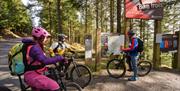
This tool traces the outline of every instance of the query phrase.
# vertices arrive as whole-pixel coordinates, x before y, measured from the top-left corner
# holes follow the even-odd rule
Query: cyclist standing
[[[136,81],[138,79],[137,76],[137,66],[138,52],[137,48],[138,46],[138,39],[137,39],[135,31],[131,30],[129,30],[127,34],[129,38],[130,42],[129,40],[130,44],[129,42],[129,47],[127,48],[123,48],[123,46],[121,46],[121,50],[125,52],[128,52],[130,57],[130,64],[129,65],[131,69],[131,66],[134,73],[132,77],[128,78],[128,80],[132,81]]]
[[[68,49],[72,52],[74,51],[71,51],[70,46],[70,45],[65,42],[65,41],[67,37],[65,34],[58,34],[58,42],[54,42],[50,47],[49,52],[50,52],[50,56],[61,55],[63,55],[65,53],[66,49]]]

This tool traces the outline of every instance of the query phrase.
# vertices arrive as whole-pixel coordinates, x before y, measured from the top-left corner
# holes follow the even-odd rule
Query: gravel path
[[[101,70],[97,76],[93,76],[93,79],[89,86],[83,89],[83,91],[180,91],[180,72],[176,71],[169,70],[163,71],[152,71],[149,75],[144,77],[140,77],[138,81],[127,81],[128,77],[130,77],[131,73],[127,73],[126,76],[120,79],[118,79],[110,78],[107,73],[106,70]],[[0,41],[0,86],[6,86],[12,90],[13,91],[20,91],[19,82],[17,77],[14,77],[9,74],[9,71],[7,63],[7,53],[10,47],[14,44],[20,41],[19,40],[19,39],[15,40],[5,41]],[[1,88],[0,90],[1,91]]]
[[[157,71],[153,71],[148,75],[144,77],[139,77],[139,80],[137,81],[127,81],[128,77],[130,77],[131,73],[127,73],[126,76],[120,79],[110,78],[107,74],[106,70],[103,70],[99,73],[101,74],[100,76],[96,76],[93,80],[91,84],[91,85],[84,89],[84,91],[180,91],[180,85],[179,87],[180,81],[180,74],[176,72],[175,73],[169,72]]]

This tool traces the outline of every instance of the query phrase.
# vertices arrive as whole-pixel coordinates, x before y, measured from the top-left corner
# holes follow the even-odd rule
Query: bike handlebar
[[[129,53],[124,51],[123,51],[119,52],[124,55],[127,55]]]

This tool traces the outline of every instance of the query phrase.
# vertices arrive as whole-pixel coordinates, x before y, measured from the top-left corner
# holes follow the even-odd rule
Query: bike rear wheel
[[[147,61],[140,61],[138,64],[138,75],[140,76],[144,76],[148,74],[149,74],[150,70],[151,72],[152,66],[151,62]]]
[[[73,82],[69,82],[65,85],[65,89],[62,91],[82,91],[82,88],[77,84]]]
[[[88,86],[91,81],[92,77],[92,76],[91,72],[89,68],[83,65],[77,65],[73,67],[70,73],[71,80],[74,82],[78,84],[83,88],[87,86],[87,84]]]
[[[106,68],[108,73],[110,77],[117,78],[119,78],[125,75],[126,71],[126,68],[125,63],[120,60],[116,59],[111,59],[113,60],[110,60],[107,64]]]

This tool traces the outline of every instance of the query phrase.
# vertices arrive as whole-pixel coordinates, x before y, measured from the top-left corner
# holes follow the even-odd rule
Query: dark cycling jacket
[[[133,37],[130,42],[129,47],[130,48],[124,48],[123,51],[128,52],[129,52],[130,56],[137,56],[138,54],[137,48],[138,44],[138,39],[135,37]]]

